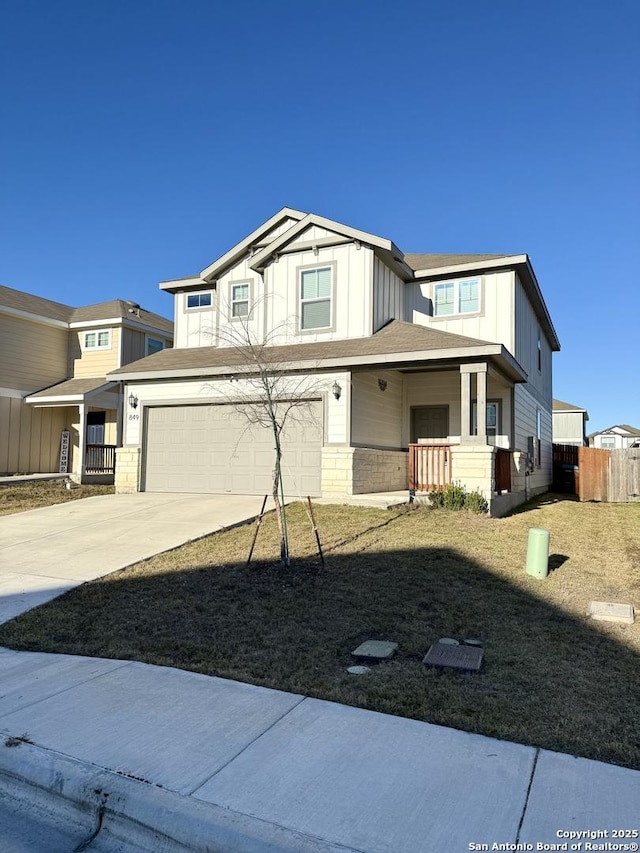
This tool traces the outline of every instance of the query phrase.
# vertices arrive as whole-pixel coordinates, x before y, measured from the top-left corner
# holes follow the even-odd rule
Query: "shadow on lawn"
[[[218,675],[638,768],[640,760],[638,656],[622,640],[638,637],[633,626],[602,631],[585,619],[575,619],[539,597],[563,570],[564,555],[556,555],[555,574],[543,582],[523,576],[512,581],[460,555],[452,548],[406,548],[389,551],[328,554],[326,569],[320,569],[316,558],[299,560],[292,569],[236,563],[171,570],[154,569],[153,561],[87,584],[0,627],[0,643],[13,648],[138,660]],[[420,662],[431,644],[441,637],[480,637],[486,657],[480,674],[473,675],[427,669]],[[361,678],[347,675],[351,651],[364,639],[390,639],[400,644],[396,658]]]

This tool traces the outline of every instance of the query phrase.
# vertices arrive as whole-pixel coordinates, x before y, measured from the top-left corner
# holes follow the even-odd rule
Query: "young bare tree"
[[[292,374],[283,356],[283,346],[277,344],[286,329],[286,324],[279,326],[261,340],[257,340],[250,327],[250,317],[238,317],[230,331],[218,332],[216,336],[219,343],[230,348],[235,354],[233,369],[234,393],[225,397],[226,402],[232,405],[246,420],[248,426],[258,426],[270,431],[274,442],[274,461],[272,491],[280,537],[280,557],[282,565],[290,566],[283,481],[283,443],[286,427],[291,421],[309,425],[312,419],[311,398],[317,398],[319,387],[317,379],[307,373]]]

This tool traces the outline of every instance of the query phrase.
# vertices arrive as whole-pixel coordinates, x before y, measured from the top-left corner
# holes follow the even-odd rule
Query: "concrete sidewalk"
[[[194,539],[253,519],[260,511],[262,498],[254,496],[135,493],[130,495],[102,495],[0,517],[0,623],[43,603],[82,583],[105,575]]]
[[[132,662],[0,650],[0,794],[9,794],[29,808],[59,814],[85,838],[100,829],[88,850],[221,851],[349,851],[361,853],[458,853],[498,843],[543,844],[564,844],[571,836],[558,833],[607,831],[639,829],[640,772],[492,739],[455,730],[217,678]]]

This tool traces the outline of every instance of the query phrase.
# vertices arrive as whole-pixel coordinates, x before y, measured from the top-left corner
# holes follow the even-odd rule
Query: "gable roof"
[[[269,363],[278,371],[331,369],[370,365],[383,365],[388,369],[402,365],[417,365],[426,361],[437,361],[451,365],[480,358],[495,358],[505,373],[517,382],[526,380],[526,374],[502,345],[467,337],[393,319],[372,336],[323,342],[270,346],[265,349]],[[108,379],[133,380],[223,375],[246,369],[251,362],[241,347],[203,347],[166,349],[110,373]]]
[[[627,424],[618,424],[604,429],[593,432],[587,437],[591,438],[597,435],[609,434],[613,433],[616,434],[620,434],[623,432],[630,436],[640,436],[640,429],[639,429]]]
[[[117,299],[77,308],[0,285],[0,310],[4,307],[16,312],[55,321],[63,325],[93,323],[103,320],[126,319],[147,325],[173,335],[173,322],[160,315],[150,312],[133,302]]]
[[[587,414],[587,410],[585,408],[568,403],[554,398],[552,401],[552,412],[581,412]],[[588,414],[586,419],[588,420]]]
[[[445,267],[452,267],[505,258],[515,258],[519,255],[493,254],[435,254],[405,253],[404,258],[406,262],[414,271],[423,270],[430,270]]]
[[[4,286],[0,285],[0,306],[10,308],[14,310],[58,321],[67,322],[73,310],[70,306]]]

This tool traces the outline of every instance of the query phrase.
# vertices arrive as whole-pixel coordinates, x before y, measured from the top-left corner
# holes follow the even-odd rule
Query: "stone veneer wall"
[[[408,455],[406,451],[381,450],[368,448],[356,448],[345,446],[325,446],[322,451],[322,495],[337,494],[350,495],[401,490],[408,488],[407,481]]]
[[[140,462],[141,450],[139,447],[129,446],[125,446],[116,449],[116,458],[115,491],[120,494],[131,494],[139,491]]]

